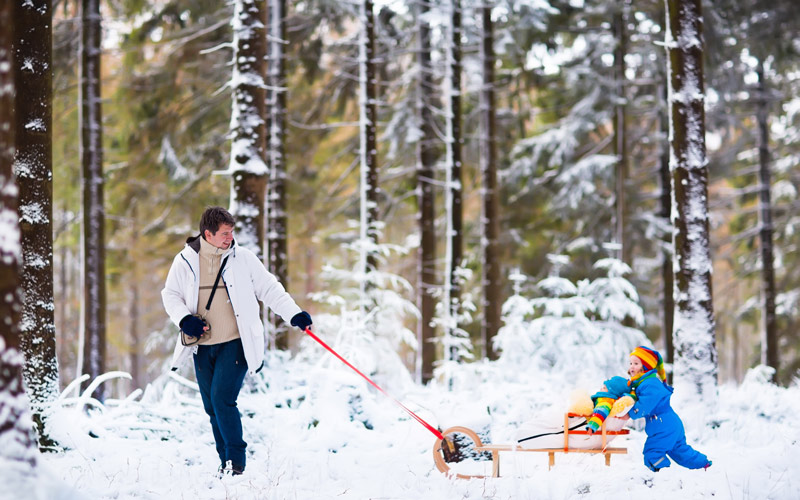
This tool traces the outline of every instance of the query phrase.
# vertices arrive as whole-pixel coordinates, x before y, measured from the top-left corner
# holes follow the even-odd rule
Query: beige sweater
[[[240,337],[233,309],[226,290],[226,285],[221,277],[209,311],[205,313],[205,308],[212,290],[221,262],[221,255],[226,251],[213,246],[204,239],[200,238],[201,245],[199,255],[199,279],[200,285],[198,297],[198,314],[203,315],[210,327],[209,331],[201,337],[199,344],[204,345],[220,344]]]

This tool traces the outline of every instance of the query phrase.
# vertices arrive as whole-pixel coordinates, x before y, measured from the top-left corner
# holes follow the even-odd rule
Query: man
[[[246,372],[257,373],[263,365],[265,344],[264,329],[260,316],[259,300],[292,325],[304,330],[312,324],[311,315],[301,309],[272,274],[268,272],[253,252],[237,245],[233,237],[235,219],[222,207],[210,207],[201,215],[199,236],[188,238],[184,249],[174,258],[162,294],[163,303],[171,320],[181,328],[171,364],[172,370],[176,370],[192,355],[204,409],[209,416],[218,454],[221,461],[220,474],[241,475],[246,465],[246,445],[242,435],[241,418],[236,403]]]

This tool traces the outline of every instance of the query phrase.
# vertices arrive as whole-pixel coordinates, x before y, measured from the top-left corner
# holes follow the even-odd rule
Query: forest
[[[47,430],[45,408],[75,381],[100,404],[164,382],[178,331],[162,306],[161,293],[172,259],[198,231],[198,218],[206,206],[226,206],[236,218],[235,242],[253,251],[314,321],[315,329],[380,378],[392,370],[406,371],[416,384],[456,384],[462,366],[507,360],[565,369],[563,356],[586,356],[591,366],[620,367],[631,340],[647,341],[663,352],[671,383],[699,398],[715,400],[721,383],[743,383],[750,368],[764,366],[769,382],[780,387],[796,383],[800,366],[800,238],[800,15],[793,0],[299,0],[0,0],[0,216],[2,224],[0,285],[4,291],[0,387],[0,440],[30,441],[19,457],[32,463],[34,450],[60,447]],[[265,308],[267,349],[280,359],[308,359],[308,338]],[[30,411],[37,435],[29,434],[21,417]],[[127,375],[98,382],[109,371]]]

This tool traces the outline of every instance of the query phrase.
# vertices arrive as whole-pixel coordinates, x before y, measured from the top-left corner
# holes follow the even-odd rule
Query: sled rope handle
[[[437,437],[438,439],[445,440],[444,435],[421,418],[395,398],[390,395],[368,377],[356,368],[312,332],[309,326],[303,331],[306,333],[350,368],[357,373],[379,391],[387,397],[392,400],[404,410],[413,418]]]
[[[521,443],[525,441],[545,436],[562,434],[566,431],[562,430],[561,431],[549,432],[523,438],[518,440],[517,443]],[[574,430],[582,426],[587,424],[587,420],[580,423],[569,428],[570,431]]]

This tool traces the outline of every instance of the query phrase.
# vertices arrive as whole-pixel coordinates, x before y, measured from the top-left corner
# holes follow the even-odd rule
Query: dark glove
[[[304,331],[312,324],[312,320],[308,312],[303,311],[293,316],[290,322],[291,325],[299,328]]]
[[[191,315],[187,315],[181,320],[179,325],[182,331],[189,336],[197,338],[203,335],[205,332],[206,323],[201,318]]]

